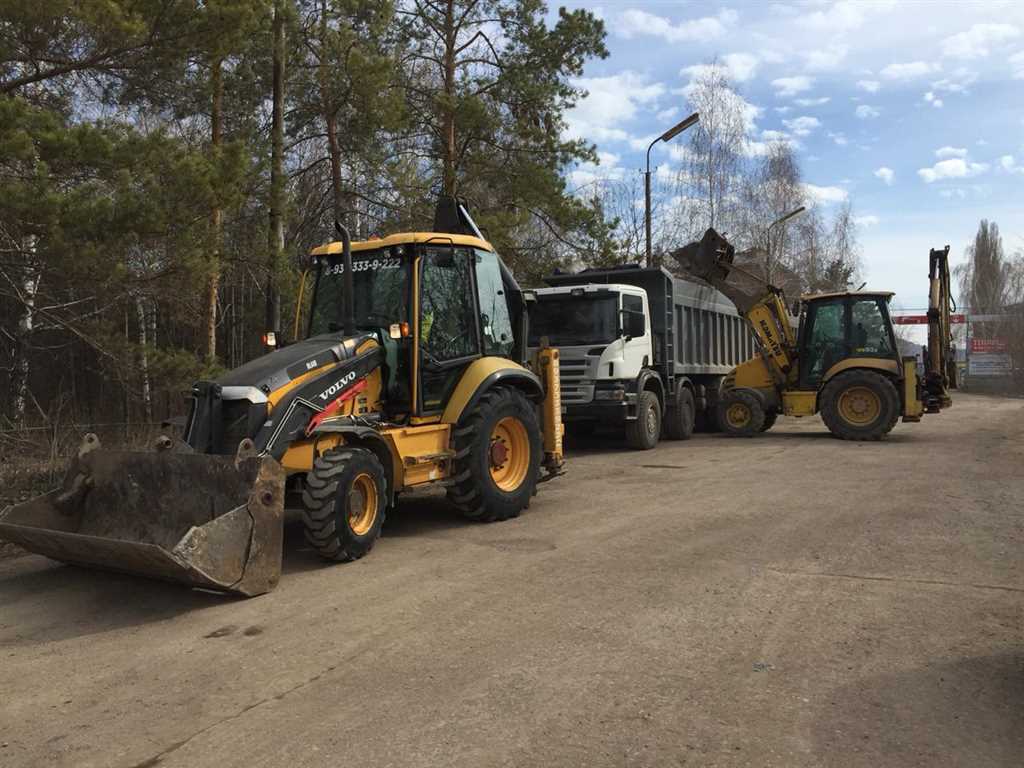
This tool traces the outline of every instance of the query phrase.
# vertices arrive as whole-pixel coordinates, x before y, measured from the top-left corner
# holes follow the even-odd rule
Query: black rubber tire
[[[820,410],[823,421],[834,436],[846,440],[867,441],[880,440],[892,430],[901,415],[901,406],[898,392],[892,381],[882,374],[870,370],[856,369],[838,374],[825,385],[819,397]],[[878,416],[871,423],[863,425],[852,424],[842,417],[838,405],[841,394],[853,387],[861,387],[871,390],[879,398],[880,406]]]
[[[306,539],[323,558],[335,561],[346,562],[358,559],[368,553],[380,535],[387,508],[387,483],[384,468],[376,455],[367,449],[343,447],[326,452],[317,458],[311,471],[307,473],[303,497],[303,518]],[[359,535],[351,526],[347,509],[352,482],[363,473],[372,477],[377,493],[377,509],[368,530]]]
[[[762,433],[770,430],[777,420],[778,412],[773,410],[766,413],[760,430]]]
[[[455,450],[453,485],[448,488],[448,497],[465,518],[480,522],[494,522],[515,518],[527,507],[536,490],[543,450],[542,438],[535,407],[522,392],[513,388],[495,387],[483,395],[471,413],[464,414],[453,432],[453,442]],[[490,469],[491,436],[496,425],[505,417],[513,417],[519,420],[525,428],[530,447],[529,464],[524,479],[514,491],[504,491],[493,480]]]
[[[694,430],[695,424],[695,402],[692,390],[682,385],[679,390],[675,406],[666,412],[664,427],[667,438],[673,440],[686,440],[690,438]]]
[[[627,444],[631,447],[638,450],[649,450],[655,448],[660,438],[662,418],[661,403],[656,393],[645,389],[638,394],[636,411],[637,415],[636,419],[626,422],[625,433]]]
[[[753,437],[761,432],[765,418],[765,412],[759,397],[752,392],[741,389],[731,389],[723,393],[718,402],[717,409],[717,420],[724,434],[735,437]],[[728,410],[735,405],[742,405],[749,411],[749,420],[741,426],[733,425],[727,417]]]

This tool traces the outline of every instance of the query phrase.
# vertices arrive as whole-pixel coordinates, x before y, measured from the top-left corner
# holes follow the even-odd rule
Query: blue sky
[[[718,59],[729,67],[739,90],[750,106],[748,138],[753,144],[784,134],[796,142],[805,180],[823,207],[849,198],[860,223],[863,275],[870,288],[895,290],[894,307],[919,308],[927,303],[927,250],[950,243],[956,264],[983,217],[999,223],[1008,251],[1024,247],[1024,0],[975,2],[865,0],[713,3],[660,0],[566,4],[591,9],[606,21],[609,58],[589,63],[580,83],[590,94],[569,116],[569,132],[595,142],[602,159],[601,167],[578,169],[580,176],[630,173],[642,168],[645,140],[680,120],[686,107],[683,92],[696,66]],[[667,174],[677,163],[670,146],[659,145],[653,157]]]

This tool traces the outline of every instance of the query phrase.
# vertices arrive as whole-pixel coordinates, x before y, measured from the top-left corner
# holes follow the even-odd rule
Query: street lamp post
[[[652,267],[651,222],[651,187],[650,154],[652,148],[658,141],[667,142],[699,121],[699,114],[695,112],[653,140],[648,147],[646,155],[645,186],[645,252],[647,265]]]
[[[772,259],[771,246],[771,232],[774,227],[783,223],[806,210],[805,206],[802,205],[780,217],[771,223],[766,230],[767,248],[765,271],[765,278],[767,282],[771,283],[771,279],[770,268]]]

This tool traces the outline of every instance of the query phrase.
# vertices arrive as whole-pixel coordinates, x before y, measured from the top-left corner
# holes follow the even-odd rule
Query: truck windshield
[[[363,329],[386,327],[394,323],[409,321],[408,303],[409,299],[409,262],[382,249],[375,251],[363,251],[352,254],[356,326]],[[309,330],[310,336],[339,331],[342,327],[344,318],[343,280],[344,268],[342,257],[338,253],[321,260],[312,303]]]
[[[573,297],[569,295],[550,295],[545,297],[538,297],[538,302],[530,311],[529,325],[530,329],[529,342],[530,346],[538,346],[542,336],[547,336],[551,345],[562,346],[607,344],[619,336],[618,299],[615,295]]]

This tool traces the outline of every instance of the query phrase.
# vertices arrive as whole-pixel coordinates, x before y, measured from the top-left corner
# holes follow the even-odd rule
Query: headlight
[[[625,399],[625,390],[621,388],[603,390],[599,389],[594,392],[594,400],[606,400],[621,401]]]

